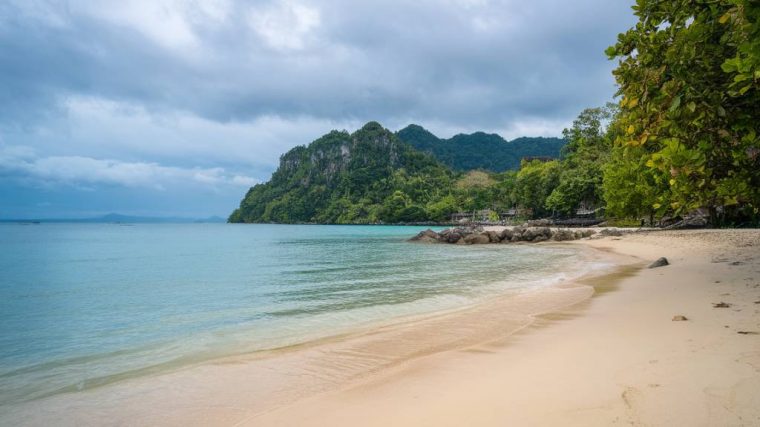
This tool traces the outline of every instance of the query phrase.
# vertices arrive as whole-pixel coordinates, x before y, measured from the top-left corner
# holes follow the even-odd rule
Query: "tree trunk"
[[[709,225],[712,227],[717,228],[719,225],[719,219],[717,209],[715,206],[710,206],[708,210],[709,210]]]

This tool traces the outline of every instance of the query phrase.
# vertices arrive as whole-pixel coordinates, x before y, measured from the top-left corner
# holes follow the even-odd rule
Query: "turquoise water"
[[[202,224],[44,224],[36,225],[0,224],[0,405],[98,386],[127,378],[163,371],[217,357],[277,348],[417,315],[464,306],[497,294],[546,285],[562,278],[558,271],[568,271],[579,263],[580,255],[572,249],[515,245],[462,246],[414,244],[404,241],[423,228],[387,226],[309,226]]]

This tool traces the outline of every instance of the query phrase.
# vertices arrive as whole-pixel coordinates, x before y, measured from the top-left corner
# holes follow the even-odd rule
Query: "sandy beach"
[[[537,317],[534,323],[506,339],[418,359],[386,377],[328,395],[319,396],[247,421],[247,425],[579,425],[760,425],[760,232],[754,230],[653,232],[577,242],[601,250],[635,257],[645,264],[665,255],[672,265],[654,269],[626,270],[617,277],[605,277],[594,282],[597,296],[564,310]],[[671,320],[681,314],[687,321]],[[713,307],[724,301],[729,307]]]
[[[526,294],[507,296],[473,307],[355,333],[268,354],[244,355],[189,367],[175,372],[127,380],[83,392],[63,394],[10,407],[0,415],[0,425],[27,425],[317,425],[757,425],[760,420],[760,230],[696,230],[640,233],[571,242],[587,251],[588,260],[599,260],[618,265],[606,273]],[[649,270],[645,266],[664,255],[672,265]],[[684,321],[673,321],[674,315],[688,318]]]

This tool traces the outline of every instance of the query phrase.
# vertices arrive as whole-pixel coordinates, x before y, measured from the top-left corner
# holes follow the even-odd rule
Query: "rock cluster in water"
[[[485,230],[481,227],[457,227],[444,230],[439,233],[429,229],[422,231],[409,240],[414,241],[432,243],[469,244],[509,243],[524,242],[536,243],[546,241],[564,241],[575,240],[592,236],[597,232],[589,229],[584,230],[552,229],[548,227],[518,226],[511,228],[506,228],[498,232],[496,231]],[[609,233],[604,230],[603,234]]]

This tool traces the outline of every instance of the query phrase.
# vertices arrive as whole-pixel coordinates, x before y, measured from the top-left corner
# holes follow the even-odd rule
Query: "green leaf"
[[[722,63],[721,67],[723,71],[729,73],[737,70],[738,68],[738,63],[739,59],[737,58],[733,58],[727,60]]]
[[[750,75],[746,74],[738,74],[734,77],[733,81],[737,83],[748,80],[751,78]]]
[[[681,96],[679,95],[675,97],[670,106],[669,111],[673,112],[674,111],[680,106],[681,102]]]
[[[696,109],[696,104],[692,101],[693,102],[689,102],[687,105],[688,110],[693,113]]]

